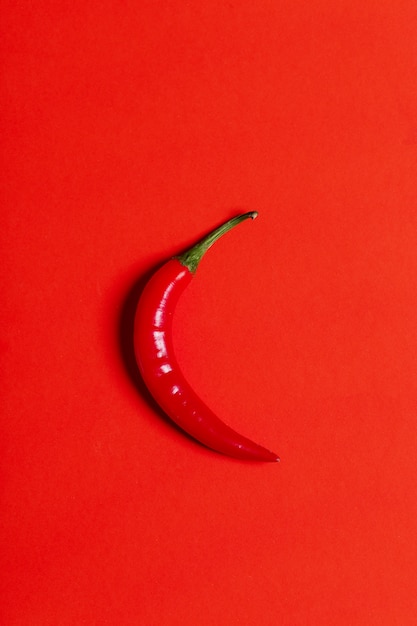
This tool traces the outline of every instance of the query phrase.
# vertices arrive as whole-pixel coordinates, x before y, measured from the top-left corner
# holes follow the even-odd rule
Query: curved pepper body
[[[266,461],[279,461],[277,455],[236,432],[216,416],[197,395],[183,376],[175,355],[172,337],[172,319],[178,299],[193,278],[193,273],[177,259],[171,259],[155,272],[146,285],[139,300],[135,318],[134,345],[137,362],[145,384],[156,401],[168,416],[187,433],[206,446],[218,452],[243,460]]]

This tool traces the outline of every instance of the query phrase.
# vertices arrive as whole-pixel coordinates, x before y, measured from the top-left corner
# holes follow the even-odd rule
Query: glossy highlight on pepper
[[[172,337],[172,321],[177,302],[185,289],[190,283],[205,252],[224,234],[248,218],[255,219],[257,212],[248,212],[232,218],[214,230],[196,244],[182,254],[169,260],[156,271],[145,286],[138,303],[135,317],[134,332],[134,346],[136,358],[140,372],[145,384],[156,401],[173,422],[198,441],[214,451],[243,460],[270,462],[279,461],[279,456],[262,446],[241,435],[223,422],[200,398],[186,380],[176,359]]]

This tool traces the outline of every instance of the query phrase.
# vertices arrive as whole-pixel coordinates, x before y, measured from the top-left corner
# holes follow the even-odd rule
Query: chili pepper
[[[135,316],[134,331],[134,347],[138,366],[145,384],[153,397],[167,415],[182,429],[201,443],[216,451],[239,459],[259,461],[279,461],[279,457],[274,453],[244,437],[227,425],[212,412],[193,390],[182,373],[175,356],[172,335],[172,321],[175,308],[180,296],[191,281],[204,254],[222,235],[247,218],[256,218],[258,212],[249,212],[235,217],[221,225],[184,253],[167,261],[151,277],[144,289],[139,300]]]

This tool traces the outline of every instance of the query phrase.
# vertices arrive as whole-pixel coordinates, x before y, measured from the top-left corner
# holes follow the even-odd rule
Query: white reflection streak
[[[156,327],[160,327],[162,325],[163,317],[163,310],[160,308],[159,307],[156,311],[154,319],[154,323]]]
[[[155,327],[159,328],[163,326],[166,313],[166,308],[169,301],[170,295],[176,284],[176,281],[172,280],[165,289],[161,298],[160,303],[155,313],[153,322],[154,322]],[[182,278],[186,271],[185,269],[176,279]]]
[[[165,356],[167,356],[167,350],[165,340],[164,332],[162,331],[154,331],[153,333],[155,344],[156,347],[158,351],[157,354],[157,358],[161,358]]]

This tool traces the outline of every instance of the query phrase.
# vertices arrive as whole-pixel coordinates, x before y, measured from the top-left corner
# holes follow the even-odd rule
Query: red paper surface
[[[2,2],[1,46],[3,64],[1,258],[1,529],[2,625],[151,625],[412,626],[417,616],[416,475],[417,437],[417,6],[414,1],[292,2]],[[131,344],[132,317],[138,293],[151,269],[232,215],[244,210],[259,210],[259,218],[229,233],[208,254],[179,304],[174,327],[177,356],[188,379],[219,416],[240,432],[277,451],[281,464],[243,464],[202,448],[161,419],[136,387]]]

